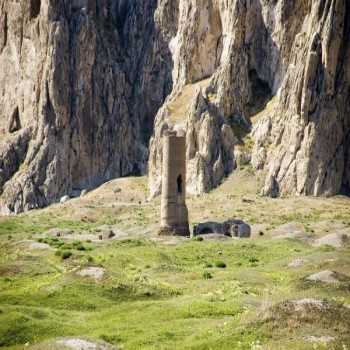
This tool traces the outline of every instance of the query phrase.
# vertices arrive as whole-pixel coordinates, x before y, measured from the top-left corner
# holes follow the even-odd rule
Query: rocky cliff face
[[[264,166],[268,173],[263,193],[275,196],[279,194],[332,195],[341,192],[349,193],[349,165],[350,81],[350,7],[349,1],[333,0],[331,1],[314,1],[306,3],[302,26],[293,40],[289,58],[289,64],[284,75],[276,107],[268,118],[261,124],[272,123],[264,138],[270,138],[269,146],[265,148],[267,156]],[[262,140],[258,138],[257,142],[261,147]]]
[[[153,128],[154,115],[170,91],[172,84],[171,72],[172,66],[170,51],[154,21],[154,15],[157,5],[157,1],[67,0],[0,0],[0,177],[1,209],[3,213],[17,212],[47,205],[65,194],[73,195],[82,189],[93,187],[111,178],[145,172],[148,140]]]
[[[350,116],[349,90],[350,52],[349,36],[350,20],[350,3],[345,0],[292,1],[244,0],[229,1],[180,0],[177,30],[170,42],[174,65],[173,73],[174,87],[172,93],[158,114],[155,126],[155,136],[151,141],[150,173],[150,188],[153,195],[159,193],[160,175],[158,169],[161,162],[161,130],[181,124],[178,118],[174,118],[173,106],[189,85],[207,78],[199,109],[188,108],[183,114],[182,126],[186,127],[188,140],[188,154],[189,192],[199,192],[207,190],[218,184],[225,175],[233,169],[233,146],[245,144],[240,125],[252,125],[252,132],[249,139],[253,142],[253,149],[249,157],[255,170],[263,170],[267,175],[263,193],[272,196],[291,194],[331,195],[349,189],[349,137],[348,132]],[[198,95],[193,93],[192,101],[198,100]],[[259,113],[268,104],[269,108],[263,113]],[[228,124],[232,127],[233,133],[228,132]],[[263,118],[253,118],[257,114]]]
[[[331,195],[350,188],[349,134],[350,103],[350,3],[345,0],[162,0],[136,1],[116,0],[40,0],[21,1],[0,0],[0,206],[3,212],[16,212],[46,205],[58,199],[62,195],[97,185],[113,177],[145,172],[148,141],[151,134],[148,163],[151,195],[159,193],[161,184],[162,134],[168,128],[181,128],[187,131],[188,191],[194,193],[206,192],[219,184],[226,175],[234,170],[238,147],[244,147],[244,135],[251,131],[252,152],[248,151],[253,167],[267,174],[263,192],[268,195],[302,194]]]

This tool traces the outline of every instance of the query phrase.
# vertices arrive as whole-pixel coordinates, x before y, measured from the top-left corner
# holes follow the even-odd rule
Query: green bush
[[[80,245],[76,245],[75,248],[77,250],[81,251],[85,251],[86,249],[86,247],[82,244],[78,244]]]
[[[211,273],[207,271],[204,271],[203,274],[203,278],[207,280],[209,279],[213,279],[211,278],[213,277]]]
[[[66,251],[62,251],[61,255],[62,259],[65,259],[63,260],[70,258],[72,256],[72,252],[68,250],[64,250]]]
[[[195,236],[191,239],[194,241],[203,241],[203,237],[199,236]]]
[[[226,263],[222,261],[216,261],[215,264],[216,267],[219,268],[226,268]]]

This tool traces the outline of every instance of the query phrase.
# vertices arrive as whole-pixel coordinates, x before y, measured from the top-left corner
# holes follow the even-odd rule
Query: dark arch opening
[[[183,183],[181,182],[183,182],[181,174],[177,177],[177,191],[180,195],[181,194],[183,189],[182,190]]]
[[[30,0],[30,18],[36,18],[40,13],[41,4],[41,0]]]
[[[250,106],[250,114],[254,114],[264,109],[267,103],[272,97],[272,92],[270,87],[268,83],[260,78],[256,70],[252,68],[249,72],[249,78],[251,85],[252,96],[249,104]]]

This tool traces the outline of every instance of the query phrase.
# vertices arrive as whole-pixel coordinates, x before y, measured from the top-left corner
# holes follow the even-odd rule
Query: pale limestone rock
[[[326,335],[322,336],[308,336],[304,337],[305,340],[309,342],[316,343],[321,343],[326,344],[335,340],[336,338],[332,336],[329,336]]]
[[[350,242],[349,236],[347,234],[339,233],[332,233],[334,234],[329,234],[322,237],[318,239],[313,242],[313,245],[317,247],[327,245],[332,246],[336,248],[340,248],[343,247]]]
[[[306,278],[307,281],[318,282],[329,283],[327,284],[339,283],[340,281],[338,276],[339,274],[333,271],[327,270],[326,270],[311,275]]]
[[[86,339],[80,338],[64,338],[62,339],[56,340],[54,345],[50,345],[55,349],[68,350],[116,350],[116,347],[112,346],[112,345],[102,341],[97,342]]]
[[[171,57],[167,42],[154,20],[158,2],[154,0],[129,2],[125,1],[97,0],[51,1],[47,0],[19,1],[0,0],[0,206],[0,212],[8,214],[45,206],[60,199],[65,194],[72,195],[72,191],[94,187],[113,178],[133,174],[144,173],[146,168],[148,140],[153,128],[154,115],[171,89]]]
[[[71,198],[67,195],[66,195],[62,197],[61,196],[60,203],[63,204],[69,201],[70,199]]]
[[[87,267],[78,271],[77,274],[82,277],[88,277],[98,281],[102,279],[104,277],[105,273],[105,269],[100,267]]]
[[[45,206],[78,189],[92,188],[112,178],[146,172],[147,158],[151,196],[159,194],[161,186],[161,170],[162,159],[161,140],[164,130],[179,125],[186,128],[188,165],[188,191],[194,193],[206,192],[218,185],[235,167],[234,147],[242,137],[230,121],[235,116],[247,120],[261,110],[272,97],[275,102],[272,110],[253,127],[252,137],[254,144],[247,154],[254,168],[267,173],[263,193],[275,197],[281,195],[330,195],[350,190],[349,124],[350,74],[350,13],[346,0],[284,1],[169,0],[131,1],[122,0],[22,1],[0,0],[0,213],[8,214]],[[181,116],[173,121],[174,113]]]
[[[162,3],[158,19],[163,25],[163,29],[171,38],[169,42],[174,63],[173,76],[174,84],[172,93],[156,117],[154,135],[151,141],[149,165],[150,187],[151,196],[159,193],[161,180],[159,170],[161,163],[160,139],[163,129],[171,126],[173,110],[167,108],[192,84],[197,84],[207,78],[207,84],[202,90],[202,101],[198,99],[198,93],[188,97],[197,107],[197,111],[191,109],[184,110],[182,123],[187,119],[188,151],[188,191],[194,193],[206,192],[219,184],[226,175],[234,170],[234,156],[224,157],[213,144],[216,140],[216,128],[222,121],[229,127],[228,119],[235,114],[247,119],[261,109],[273,95],[276,101],[273,110],[256,125],[252,134],[254,142],[251,158],[253,167],[268,172],[263,193],[273,196],[284,194],[326,194],[339,192],[341,180],[327,173],[327,168],[331,167],[345,173],[343,146],[338,148],[336,157],[314,146],[319,143],[322,147],[328,147],[317,140],[318,133],[325,134],[326,138],[343,133],[337,125],[334,130],[318,125],[316,115],[333,113],[334,117],[327,118],[330,122],[348,114],[345,99],[347,91],[349,72],[344,60],[350,53],[344,35],[344,17],[349,16],[343,4],[333,1],[331,6],[327,7],[320,0],[313,3],[301,1],[292,3],[284,1],[262,2],[255,0],[249,2],[235,1],[229,2],[218,0],[210,2],[203,0],[178,1],[178,6]],[[336,112],[331,105],[336,100],[330,94],[336,90],[335,73],[340,68],[348,73],[338,87],[342,90],[341,102]],[[238,137],[232,129],[227,146],[231,155]],[[322,90],[323,85],[328,98],[324,97],[319,109],[315,91]],[[321,167],[311,164],[327,153],[328,163],[322,162]],[[177,10],[175,18],[177,24],[169,20],[169,13],[175,6]],[[317,180],[317,169],[327,176],[328,182],[323,184],[321,175]],[[325,63],[325,73],[321,72],[320,61]],[[308,121],[306,116],[314,113],[313,121]],[[328,45],[332,40],[336,37],[336,43]],[[334,101],[326,106],[325,100]],[[238,150],[238,162],[242,158]],[[314,147],[318,152],[309,152]],[[219,140],[219,147],[225,143]],[[329,18],[335,18],[334,23]]]
[[[278,104],[275,110],[271,134],[272,144],[268,147],[265,168],[268,172],[267,180],[264,190],[265,194],[270,194],[277,189],[269,179],[274,178],[278,186],[278,194],[333,195],[349,188],[349,159],[348,155],[349,143],[346,130],[348,129],[350,120],[349,89],[350,78],[349,71],[350,46],[347,38],[350,32],[349,21],[350,14],[345,1],[332,0],[327,7],[323,1],[315,1],[305,7],[304,24],[295,37],[289,60],[290,64],[287,69],[282,84]]]

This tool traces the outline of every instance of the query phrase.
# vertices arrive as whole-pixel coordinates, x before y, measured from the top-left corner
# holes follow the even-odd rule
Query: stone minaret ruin
[[[161,211],[161,227],[160,234],[189,235],[188,211],[186,205],[186,137],[173,131],[168,131],[163,137],[163,157],[162,180]]]

